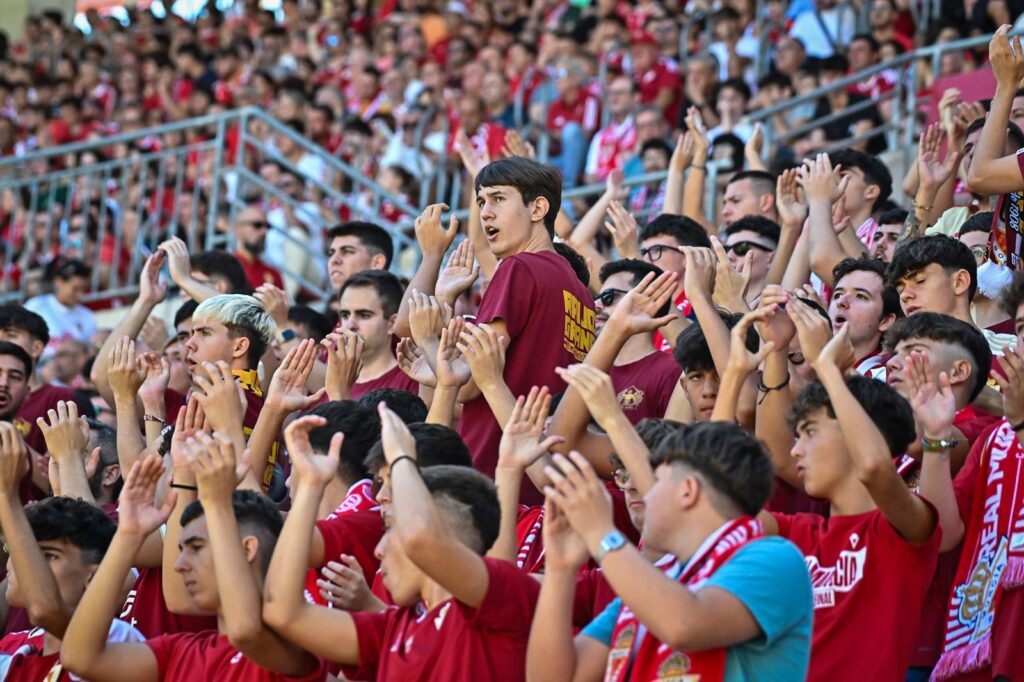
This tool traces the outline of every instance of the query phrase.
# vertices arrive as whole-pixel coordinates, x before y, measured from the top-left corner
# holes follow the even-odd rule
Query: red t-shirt
[[[193,633],[180,633],[159,636],[146,642],[153,652],[158,664],[158,678],[165,682],[191,682],[195,680],[216,680],[220,682],[274,682],[284,680],[299,680],[318,682],[326,679],[326,667],[322,664],[311,674],[301,677],[290,677],[268,671],[247,658],[230,643],[227,637],[214,630]]]
[[[1021,680],[1024,669],[1024,649],[1021,645],[1021,635],[1024,631],[1024,589],[1004,589],[994,615],[991,631],[991,665],[974,675],[958,677],[957,681],[979,682],[991,680],[998,675],[1006,676],[1014,682]],[[954,482],[954,490],[960,515],[965,527],[969,527],[977,486],[977,478],[981,472],[979,467],[981,456],[988,439],[988,430],[976,440]],[[996,428],[1000,421],[990,428]],[[1016,494],[1024,494],[1023,490]]]
[[[623,365],[613,365],[610,369],[609,374],[621,408],[628,419],[634,425],[645,418],[660,419],[664,417],[671,397],[682,371],[671,355],[659,352],[653,352],[639,360]]]
[[[561,131],[567,123],[578,123],[587,133],[592,133],[600,125],[600,99],[591,94],[581,91],[576,101],[570,104],[559,98],[550,104],[546,126],[549,131]]]
[[[683,316],[689,319],[694,319],[694,315],[692,305],[683,291],[674,299],[674,304]],[[667,341],[662,335],[660,331],[656,331],[654,337],[654,348],[667,353],[672,354],[674,350],[674,346]]]
[[[490,323],[498,319],[505,320],[510,344],[507,350],[504,378],[514,396],[526,395],[533,386],[547,386],[553,394],[562,391],[565,385],[555,372],[555,367],[564,367],[584,360],[595,337],[595,314],[592,297],[573,272],[565,259],[553,251],[515,254],[501,262],[485,292],[477,316],[477,323]],[[501,429],[484,398],[480,396],[464,405],[458,429],[473,457],[475,468],[493,478]],[[543,500],[533,487],[524,483],[521,501],[528,504],[538,504]]]
[[[779,525],[779,534],[796,544],[804,555],[810,573],[814,602],[814,626],[810,667],[808,680],[833,682],[844,680],[901,680],[905,676],[918,635],[921,615],[930,576],[934,575],[941,535],[938,525],[926,543],[915,547],[901,537],[878,509],[862,514],[824,518],[813,514],[773,515]]]
[[[419,680],[511,681],[524,679],[526,650],[533,614],[539,594],[540,584],[508,562],[484,558],[489,577],[487,592],[479,607],[475,610],[451,598],[423,614],[421,607],[393,607],[381,613],[352,613],[358,635],[360,666],[341,668],[349,679],[412,682]]]
[[[363,382],[354,383],[351,388],[352,399],[358,400],[362,396],[375,390],[389,388],[407,391],[415,395],[419,394],[419,384],[402,371],[400,367],[396,364],[393,368],[376,378]]]
[[[4,679],[21,682],[73,682],[72,674],[60,665],[60,651],[47,655],[42,654],[45,643],[45,633],[41,627],[7,634],[0,642],[0,673],[4,674]]]
[[[135,584],[129,593],[118,618],[138,629],[147,639],[167,634],[216,630],[218,619],[214,616],[202,616],[198,617],[178,615],[169,611],[165,601],[162,589],[162,569],[158,567],[146,567],[139,569]]]
[[[659,93],[664,89],[671,89],[675,94],[673,101],[665,113],[667,120],[674,123],[677,118],[681,89],[680,77],[677,71],[660,59],[652,67],[640,74],[638,80],[639,95],[641,103],[646,104],[654,103]]]
[[[264,284],[272,284],[277,287],[283,289],[284,285],[283,279],[279,271],[275,268],[263,262],[261,259],[257,258],[250,261],[240,253],[236,252],[234,255],[241,264],[245,272],[250,286],[255,289]]]
[[[380,565],[373,553],[384,532],[380,509],[372,496],[372,483],[368,480],[363,480],[354,485],[349,491],[344,501],[330,515],[316,522],[324,543],[324,566],[329,561],[338,561],[341,554],[353,556],[359,564],[367,581],[372,580]],[[311,570],[307,576],[306,599],[322,606],[328,604],[320,595],[316,582],[319,577],[319,570]]]

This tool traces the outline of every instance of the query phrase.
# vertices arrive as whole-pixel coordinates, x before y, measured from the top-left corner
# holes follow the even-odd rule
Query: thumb
[[[100,447],[96,447],[91,452],[85,464],[85,471],[87,478],[91,478],[97,470],[100,461],[101,449]]]

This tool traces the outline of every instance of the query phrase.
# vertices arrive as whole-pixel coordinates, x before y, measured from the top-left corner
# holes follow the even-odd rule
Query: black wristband
[[[773,391],[777,391],[782,389],[789,385],[792,376],[787,371],[787,375],[784,381],[776,386],[769,387],[764,384],[763,377],[758,380],[757,388],[758,392],[763,394],[758,402],[760,405],[767,396],[767,394]]]
[[[193,485],[183,484],[171,482],[170,487],[176,489],[181,489],[193,491],[198,491],[197,486]]]
[[[404,460],[410,460],[418,470],[418,461],[413,457],[409,455],[401,455],[391,462],[388,469],[392,470],[396,464]]]
[[[1012,426],[1012,429],[1016,432],[1021,430],[1024,429],[1024,421]]]

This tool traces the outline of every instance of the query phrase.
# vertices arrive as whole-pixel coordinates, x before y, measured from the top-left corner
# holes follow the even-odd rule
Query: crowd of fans
[[[1024,281],[1020,214],[1024,207],[1024,48],[1009,32],[1015,5],[997,0],[952,8],[937,33],[996,30],[986,53],[948,66],[987,61],[997,84],[991,100],[970,101],[947,89],[907,176],[894,179],[874,138],[826,154],[817,151],[869,124],[859,119],[811,131],[785,150],[765,150],[746,112],[913,45],[907,13],[886,0],[869,7],[871,35],[844,34],[849,5],[769,3],[774,68],[756,80],[753,5],[681,8],[662,4],[451,3],[440,10],[401,1],[395,8],[284,2],[280,18],[239,3],[237,15],[208,13],[193,25],[133,12],[128,28],[92,15],[88,42],[45,14],[2,62],[0,137],[5,155],[243,104],[257,104],[354,167],[409,196],[438,163],[466,179],[469,218],[460,224],[443,203],[426,206],[411,226],[420,259],[408,281],[392,273],[399,255],[389,228],[341,215],[317,190],[334,179],[323,159],[284,137],[273,142],[280,157],[250,160],[262,177],[310,206],[302,215],[253,195],[234,213],[209,203],[179,212],[184,227],[147,222],[145,183],[106,189],[94,215],[3,197],[4,249],[20,253],[4,280],[42,279],[25,304],[0,305],[0,521],[7,560],[1,600],[0,680],[802,680],[1024,680]],[[115,269],[144,227],[159,240],[112,330],[83,303],[94,267]],[[301,266],[331,292],[323,303],[279,266],[281,232],[298,229],[326,254]],[[885,74],[770,124],[782,129],[884,92]],[[725,148],[735,159],[713,214],[707,213],[707,166]],[[200,250],[190,239],[214,210],[234,250]],[[604,181],[607,190],[587,206],[561,201],[565,186]],[[527,116],[548,112],[540,127],[521,126],[512,93],[526,90]],[[105,219],[132,224],[129,242],[99,237]],[[534,160],[538,129],[551,133],[552,164]],[[625,176],[661,169],[666,180],[625,189]],[[601,61],[613,71],[603,92],[592,87]],[[188,176],[202,188],[206,170],[196,161]]]

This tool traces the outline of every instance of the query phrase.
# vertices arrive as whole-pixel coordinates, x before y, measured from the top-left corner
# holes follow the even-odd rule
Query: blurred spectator
[[[66,260],[57,258],[47,268],[43,278],[52,288],[52,293],[44,294],[30,299],[25,303],[25,308],[40,315],[45,321],[50,331],[50,342],[53,346],[62,338],[69,337],[84,343],[89,343],[97,329],[95,314],[80,302],[88,290],[91,271],[83,262],[76,260]]]

